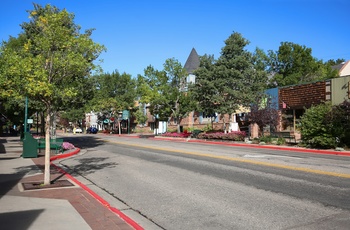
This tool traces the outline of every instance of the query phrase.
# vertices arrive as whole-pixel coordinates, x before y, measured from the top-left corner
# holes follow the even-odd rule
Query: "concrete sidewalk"
[[[33,182],[43,181],[44,155],[39,154],[38,158],[22,158],[22,144],[19,137],[0,137],[0,223],[1,229],[31,229],[40,230],[53,229],[51,230],[77,229],[81,230],[86,229],[143,229],[139,225],[119,211],[111,207],[103,200],[74,178],[67,174],[59,168],[51,165],[51,180],[68,185],[66,187],[46,188],[34,189]]]

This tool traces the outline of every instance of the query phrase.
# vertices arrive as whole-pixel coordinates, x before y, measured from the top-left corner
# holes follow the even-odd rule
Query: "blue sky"
[[[104,60],[101,66],[105,72],[112,72],[116,70],[121,73],[125,72],[135,77],[139,74],[143,74],[143,70],[150,64],[160,71],[166,59],[175,58],[184,65],[192,48],[196,49],[199,55],[212,54],[218,59],[225,40],[234,32],[240,33],[251,42],[247,49],[251,51],[258,47],[264,50],[278,50],[280,43],[286,41],[296,43],[311,48],[314,57],[324,60],[343,58],[350,61],[350,26],[349,19],[350,1],[346,0],[217,0],[123,0],[103,0],[97,1],[87,0],[1,0],[0,29],[0,41],[7,40],[9,36],[17,36],[21,31],[20,24],[29,21],[27,10],[33,10],[32,2],[43,5],[50,4],[75,14],[75,23],[79,25],[84,29],[95,28],[92,37],[94,41],[106,46],[107,51],[99,57]]]

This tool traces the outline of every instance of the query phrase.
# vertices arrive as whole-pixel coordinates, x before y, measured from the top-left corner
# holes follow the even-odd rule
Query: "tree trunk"
[[[50,183],[50,119],[51,121],[50,116],[50,109],[47,109],[46,119],[45,128],[45,160],[44,179],[44,185],[49,185]]]
[[[178,121],[177,124],[177,133],[181,133],[181,124],[182,118],[178,117],[177,120]]]

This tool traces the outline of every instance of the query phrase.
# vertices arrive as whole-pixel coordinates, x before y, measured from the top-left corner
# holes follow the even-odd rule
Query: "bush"
[[[282,145],[286,143],[286,142],[285,138],[279,137],[277,140],[276,144],[278,145]]]
[[[334,148],[337,146],[336,139],[336,135],[338,135],[334,132],[333,123],[335,121],[329,118],[332,117],[332,106],[329,102],[321,105],[313,106],[306,110],[304,114],[301,119],[301,133],[303,141],[304,142],[310,145],[310,147],[319,148]]]
[[[245,136],[246,138],[246,133],[241,131],[235,131],[230,133],[216,132],[202,133],[198,134],[198,139],[212,139],[216,140],[220,139],[223,140],[240,141],[244,141]]]
[[[259,138],[260,143],[261,142],[270,143],[272,142],[272,137],[269,135],[265,136],[263,136]]]
[[[350,147],[350,101],[345,101],[339,105],[333,106],[330,116],[326,118],[332,122],[332,132],[334,137],[336,137],[336,141],[338,146],[342,146],[347,145],[345,146]]]
[[[172,137],[185,138],[189,137],[191,134],[192,133],[185,132],[181,133],[173,132],[167,132],[163,134],[160,136],[168,137]]]

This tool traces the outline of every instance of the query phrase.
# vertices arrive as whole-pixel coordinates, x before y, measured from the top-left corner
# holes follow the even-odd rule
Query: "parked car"
[[[87,133],[90,134],[96,134],[98,131],[98,129],[94,127],[90,127],[87,129]]]
[[[82,133],[83,132],[81,128],[79,128],[79,127],[75,129],[75,133]]]

